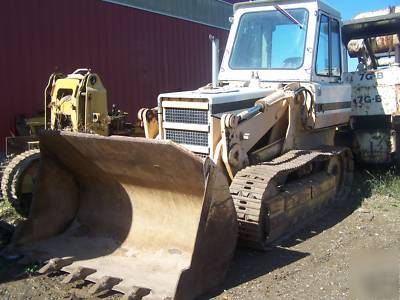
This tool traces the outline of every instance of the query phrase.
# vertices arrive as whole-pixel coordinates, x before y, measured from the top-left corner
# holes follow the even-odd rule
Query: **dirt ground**
[[[267,252],[263,253],[242,249],[237,250],[224,284],[200,299],[367,299],[400,299],[399,289],[400,205],[399,196],[383,189],[378,193],[374,192],[373,188],[364,177],[357,173],[358,178],[346,208],[331,208],[323,215],[298,232]],[[91,285],[82,281],[71,285],[60,284],[65,274],[54,274],[50,277],[35,275],[36,265],[21,266],[14,260],[1,258],[0,263],[0,299],[86,299],[91,297],[87,292]],[[120,294],[99,294],[96,298],[105,299],[118,299]],[[3,235],[3,243],[7,239],[7,235]]]

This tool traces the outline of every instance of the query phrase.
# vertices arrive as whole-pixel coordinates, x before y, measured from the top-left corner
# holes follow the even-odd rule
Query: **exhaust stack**
[[[219,63],[219,39],[215,38],[214,36],[210,34],[209,37],[210,40],[212,45],[212,86],[213,88],[217,88],[218,87],[218,83]]]

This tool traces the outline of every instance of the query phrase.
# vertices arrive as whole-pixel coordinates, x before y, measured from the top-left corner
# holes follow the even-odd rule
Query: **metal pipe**
[[[264,105],[262,104],[256,104],[255,106],[248,109],[238,114],[237,117],[239,117],[239,122],[246,120],[247,120],[253,117],[264,110]]]
[[[287,98],[288,98],[284,91],[280,89],[281,90],[279,90],[264,98],[257,101],[254,106],[243,111],[237,115],[238,119],[239,119],[239,123],[245,120],[251,119],[251,118],[255,116],[259,113],[264,111],[268,105],[269,106],[274,105],[274,104]]]
[[[376,59],[375,54],[371,46],[370,41],[368,38],[365,38],[364,41],[365,46],[369,56],[370,56],[372,66],[375,70],[378,67]]]
[[[395,63],[398,65],[400,65],[400,44],[397,44],[395,47]]]
[[[213,88],[217,88],[218,87],[218,83],[219,63],[219,39],[215,38],[214,36],[210,34],[209,37],[210,40],[212,45],[212,86]]]

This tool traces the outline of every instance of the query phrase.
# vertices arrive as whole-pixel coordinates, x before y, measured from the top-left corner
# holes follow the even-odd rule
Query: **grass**
[[[357,206],[361,206],[365,200],[374,196],[385,196],[389,202],[390,200],[390,205],[396,207],[400,207],[400,168],[397,166],[392,166],[390,167],[360,167],[355,174],[354,182],[352,192],[357,202]]]
[[[4,257],[0,257],[0,282],[7,281],[16,276],[18,277],[26,275],[30,276],[36,274],[40,267],[37,263],[33,263],[26,265],[21,265],[17,264],[16,260],[12,259],[7,259]],[[12,225],[16,225],[22,221],[23,219],[15,210],[8,201],[4,201],[4,200],[0,198],[0,222],[4,222]],[[0,250],[5,246],[6,246],[8,241],[11,236],[8,232],[2,232],[0,229]]]
[[[366,170],[367,174],[370,175],[371,179],[369,179],[371,183],[372,188],[372,192],[378,194],[388,196],[397,200],[400,200],[400,177],[399,170],[393,167],[383,173],[379,173],[375,175]]]
[[[4,200],[0,198],[0,220],[6,222],[10,224],[15,225],[22,221],[23,219],[15,210],[8,201],[4,201]]]
[[[31,275],[32,275],[36,274],[39,269],[40,269],[40,265],[37,263],[32,263],[27,265],[26,265],[24,270],[26,274]]]

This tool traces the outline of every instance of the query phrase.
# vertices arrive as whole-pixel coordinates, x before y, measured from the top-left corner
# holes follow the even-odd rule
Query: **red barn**
[[[155,106],[157,95],[161,92],[176,91],[196,88],[211,81],[211,47],[208,37],[210,33],[221,39],[221,49],[225,44],[230,24],[228,19],[232,14],[232,1],[210,0],[84,0],[3,0],[0,12],[0,35],[2,39],[0,50],[1,105],[0,116],[0,153],[4,148],[4,140],[14,129],[15,117],[19,114],[30,116],[43,110],[43,94],[49,75],[57,70],[67,74],[80,67],[89,67],[99,74],[108,92],[109,105],[115,103],[123,110],[129,112],[131,120],[135,119],[138,108]]]

